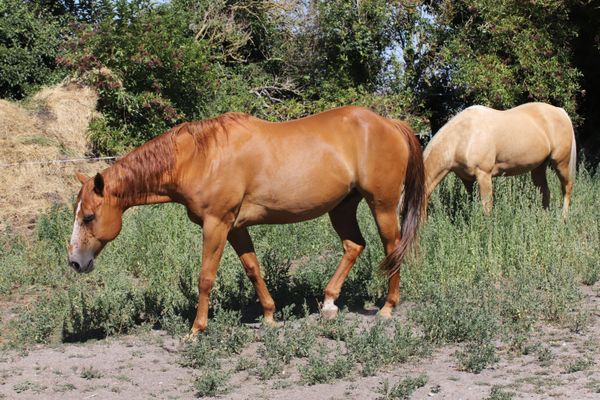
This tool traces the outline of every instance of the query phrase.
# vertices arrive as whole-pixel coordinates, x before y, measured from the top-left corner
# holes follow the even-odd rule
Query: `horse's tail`
[[[570,156],[568,167],[569,167],[569,177],[572,182],[574,182],[576,173],[576,163],[577,153],[575,137],[574,132],[572,132],[572,140]]]
[[[420,224],[423,218],[423,214],[426,206],[426,192],[423,156],[420,144],[413,131],[407,123],[397,120],[390,120],[393,124],[404,136],[409,148],[409,152],[404,184],[402,199],[400,207],[401,225],[401,239],[395,248],[384,260],[381,265],[381,269],[390,276],[398,272],[402,261],[407,251],[415,241]]]

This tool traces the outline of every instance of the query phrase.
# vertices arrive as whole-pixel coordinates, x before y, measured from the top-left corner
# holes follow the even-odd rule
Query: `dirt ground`
[[[324,399],[382,399],[381,387],[384,379],[394,384],[407,377],[427,376],[427,384],[413,393],[411,399],[484,399],[489,397],[492,387],[499,386],[505,392],[514,393],[514,398],[531,399],[600,399],[600,362],[598,344],[600,329],[600,282],[593,287],[583,288],[587,321],[582,333],[573,333],[572,329],[546,326],[537,329],[530,342],[546,349],[543,363],[539,351],[517,356],[498,343],[499,362],[477,374],[458,370],[455,356],[458,346],[448,346],[437,349],[428,357],[390,366],[372,377],[364,378],[357,375],[328,384],[309,386],[301,385],[296,366],[290,365],[277,378],[264,382],[244,371],[235,373],[230,379],[229,392],[221,397],[228,399],[296,399],[301,400]],[[145,331],[134,335],[115,337],[79,344],[64,344],[57,347],[42,346],[26,351],[10,351],[0,354],[0,398],[13,399],[161,399],[189,399],[197,397],[192,384],[200,371],[180,366],[182,344],[178,338],[174,338],[161,331]],[[240,355],[248,358],[258,350],[255,342]],[[376,317],[360,316],[367,319]]]

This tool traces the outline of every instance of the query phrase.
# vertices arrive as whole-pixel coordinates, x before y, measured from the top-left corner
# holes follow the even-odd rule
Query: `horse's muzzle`
[[[76,272],[81,273],[86,273],[90,272],[93,268],[94,259],[90,259],[88,263],[85,265],[81,265],[79,262],[72,260],[69,261],[69,264]]]

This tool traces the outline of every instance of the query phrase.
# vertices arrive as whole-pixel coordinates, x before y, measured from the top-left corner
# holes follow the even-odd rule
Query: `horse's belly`
[[[296,190],[292,187],[287,190],[282,190],[277,193],[266,193],[261,196],[255,194],[247,197],[243,202],[234,226],[244,226],[260,224],[294,223],[316,218],[328,212],[337,206],[351,191],[353,187],[349,185],[343,185],[338,183],[323,187],[316,187],[311,190]]]

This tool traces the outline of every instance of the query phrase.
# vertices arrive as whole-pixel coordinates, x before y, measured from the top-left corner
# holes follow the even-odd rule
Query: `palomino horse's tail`
[[[397,120],[391,120],[395,127],[405,136],[409,149],[409,154],[402,197],[400,215],[402,219],[401,224],[401,240],[395,248],[384,260],[381,265],[381,269],[390,276],[398,272],[402,261],[407,251],[416,239],[419,226],[421,222],[426,205],[426,199],[424,165],[422,152],[420,144],[413,131],[407,123]]]

